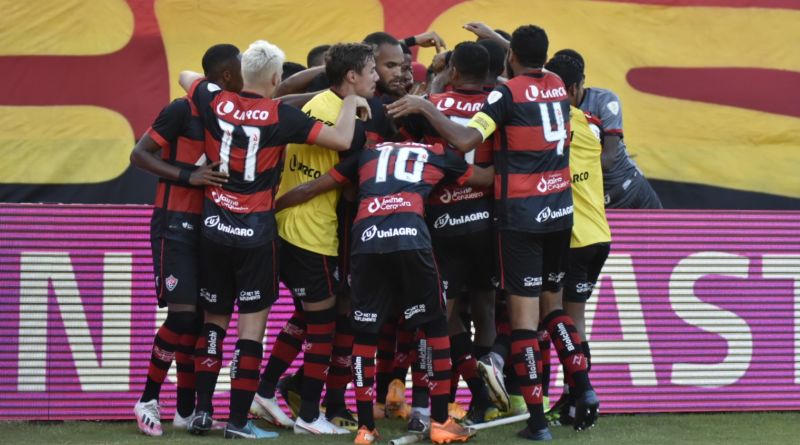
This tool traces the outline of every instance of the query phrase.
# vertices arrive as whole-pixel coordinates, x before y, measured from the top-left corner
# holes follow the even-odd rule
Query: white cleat
[[[134,411],[136,417],[139,430],[144,434],[150,436],[162,436],[163,433],[160,420],[160,407],[157,400],[155,399],[146,402],[142,402],[140,401],[135,404]]]
[[[269,399],[261,396],[256,393],[255,395],[249,411],[253,415],[263,419],[276,426],[284,428],[292,428],[295,426],[295,422],[282,411],[275,397]]]
[[[194,414],[193,411],[189,416],[185,417],[181,417],[179,413],[176,410],[173,420],[172,424],[174,428],[181,429],[187,429],[190,420]]]
[[[346,429],[342,428],[335,425],[326,419],[325,415],[320,414],[320,416],[312,422],[307,422],[298,417],[294,424],[294,432],[297,434],[332,435],[342,435],[351,433]]]

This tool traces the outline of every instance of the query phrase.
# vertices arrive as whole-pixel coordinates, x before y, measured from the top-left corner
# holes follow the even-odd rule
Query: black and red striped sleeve
[[[435,156],[436,161],[435,164],[445,173],[442,182],[453,182],[462,185],[473,175],[473,167],[466,162],[461,155],[451,148],[444,149],[444,154]]]
[[[177,141],[178,137],[183,134],[187,124],[191,116],[191,108],[186,98],[181,98],[175,100],[163,108],[146,132],[162,149],[165,149]]]
[[[283,103],[278,103],[278,109],[279,123],[277,137],[280,145],[284,145],[289,143],[293,143],[313,145],[322,129],[324,124],[312,118],[298,109]]]
[[[341,161],[328,171],[328,174],[339,184],[358,183],[359,156],[355,156],[350,156]]]

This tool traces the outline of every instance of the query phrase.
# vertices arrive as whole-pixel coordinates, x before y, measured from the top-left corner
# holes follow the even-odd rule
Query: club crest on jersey
[[[612,114],[617,115],[619,114],[620,106],[619,107],[619,102],[615,101],[612,101],[607,104],[607,107]]]
[[[172,275],[171,275],[166,278],[165,277],[164,283],[167,290],[171,292],[172,291],[177,287],[179,281],[180,280]]]
[[[503,94],[499,91],[494,90],[490,93],[487,98],[487,103],[492,104],[496,102],[500,99],[502,98]]]

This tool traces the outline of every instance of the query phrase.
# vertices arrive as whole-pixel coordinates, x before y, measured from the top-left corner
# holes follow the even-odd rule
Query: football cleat
[[[285,414],[279,405],[276,398],[265,398],[256,393],[255,395],[249,411],[254,416],[261,418],[274,425],[283,428],[293,428],[295,422]]]
[[[325,414],[328,421],[337,426],[346,429],[351,432],[358,432],[358,422],[356,417],[352,411],[345,407],[344,407],[333,410],[326,410]]]
[[[552,435],[547,427],[534,431],[530,430],[530,426],[526,426],[525,428],[517,433],[517,436],[528,440],[539,441],[550,441],[553,439]]]
[[[503,371],[503,361],[499,354],[491,352],[480,359],[477,363],[478,371],[481,377],[485,382],[489,391],[491,401],[502,411],[508,411],[510,406],[509,396],[504,384]]]
[[[386,417],[393,418],[407,419],[411,411],[406,402],[405,383],[399,379],[393,379],[389,385],[385,405]]]
[[[324,415],[320,414],[313,422],[305,422],[302,418],[298,417],[295,422],[294,427],[294,432],[297,434],[332,435],[348,434],[351,432],[346,429],[337,426],[326,419]]]
[[[191,417],[188,423],[187,427],[187,431],[192,434],[199,435],[204,435],[213,428],[214,422],[211,416],[208,412],[202,411],[196,411]]]
[[[366,426],[362,426],[358,431],[353,444],[360,445],[371,445],[375,443],[380,437],[378,433],[377,429],[369,430]]]
[[[431,422],[430,433],[430,438],[432,442],[437,444],[457,442],[465,442],[475,435],[477,431],[459,424],[451,417],[443,424],[436,422]]]
[[[240,428],[232,425],[231,423],[227,423],[224,430],[224,437],[230,439],[273,439],[279,437],[278,433],[264,430],[255,426],[252,421],[248,420],[244,426]]]
[[[469,413],[457,402],[453,402],[448,404],[448,415],[458,421],[460,421],[466,417]]]
[[[409,433],[421,434],[423,436],[428,434],[430,430],[430,418],[422,413],[418,411],[412,411],[408,422],[407,429]]]
[[[584,430],[592,427],[597,423],[600,402],[595,391],[593,390],[586,390],[581,396],[577,397],[575,404],[574,429],[578,431]]]
[[[162,436],[163,433],[160,418],[160,407],[157,399],[152,399],[151,401],[145,402],[138,401],[134,406],[134,410],[139,430],[144,434],[150,436]]]

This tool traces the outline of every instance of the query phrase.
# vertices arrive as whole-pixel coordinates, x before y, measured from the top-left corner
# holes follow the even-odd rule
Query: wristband
[[[403,41],[404,44],[408,47],[416,46],[417,44],[416,37],[414,36],[410,36],[412,37],[405,38]]]
[[[190,184],[190,179],[192,172],[191,170],[187,169],[181,169],[179,175],[178,182],[179,184],[188,186],[192,184]]]

